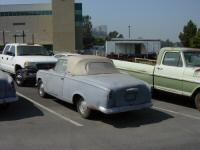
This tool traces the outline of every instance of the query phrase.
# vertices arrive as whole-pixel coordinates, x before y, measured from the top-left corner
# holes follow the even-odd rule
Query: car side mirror
[[[51,56],[54,56],[54,53],[53,52],[49,52],[50,57]]]

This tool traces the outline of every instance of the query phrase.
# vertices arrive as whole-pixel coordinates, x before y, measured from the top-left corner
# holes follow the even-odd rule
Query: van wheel
[[[23,75],[22,71],[20,70],[19,69],[16,73],[15,78],[16,83],[18,86],[22,86],[24,84]]]
[[[41,98],[42,97],[44,98],[47,97],[47,94],[44,90],[44,85],[42,81],[39,81],[38,86],[38,92]]]
[[[91,115],[91,109],[87,107],[87,105],[86,101],[84,101],[81,97],[80,101],[79,99],[76,105],[77,105],[77,110],[81,116],[82,117],[86,119],[88,119]]]
[[[195,104],[196,108],[200,111],[200,91],[195,97]]]

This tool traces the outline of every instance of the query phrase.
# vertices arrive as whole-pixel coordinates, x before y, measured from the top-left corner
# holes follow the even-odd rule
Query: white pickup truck
[[[127,73],[147,82],[152,85],[154,89],[162,90],[168,92],[186,96],[191,98],[191,99],[195,101],[195,104],[198,110],[200,110],[200,49],[182,48],[164,48],[160,50],[158,57],[157,62],[155,66],[151,65],[136,63],[129,62],[116,60],[113,60],[115,66],[123,72]]]
[[[15,43],[13,44],[6,44],[6,45],[3,51],[0,55],[0,69],[4,71],[12,74],[15,75],[15,78],[17,85],[22,86],[24,82],[28,80],[32,80],[32,81],[36,79],[36,74],[38,70],[45,69],[50,69],[54,67],[57,60],[52,56],[50,56],[50,54],[43,46],[37,45],[32,45]]]

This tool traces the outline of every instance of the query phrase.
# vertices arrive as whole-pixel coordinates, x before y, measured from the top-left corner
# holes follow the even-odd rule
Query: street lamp
[[[5,34],[11,32],[9,31],[4,30],[0,31],[1,33],[2,31],[2,39],[4,46],[6,43],[6,39]]]

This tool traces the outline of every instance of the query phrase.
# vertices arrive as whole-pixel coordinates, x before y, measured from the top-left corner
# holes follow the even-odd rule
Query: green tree
[[[108,41],[112,39],[113,38],[123,38],[124,37],[121,33],[120,35],[117,31],[113,31],[111,32],[110,32],[106,38],[107,41],[108,39]]]
[[[174,45],[175,44],[171,41],[170,40],[170,39],[165,40],[167,41],[161,41],[161,47],[173,47]]]
[[[92,47],[94,42],[94,37],[92,35],[92,25],[91,18],[88,14],[87,16],[83,16],[83,41],[84,49],[87,49]]]
[[[194,38],[196,36],[197,30],[197,26],[193,23],[194,22],[190,20],[186,26],[184,26],[183,30],[184,31],[180,33],[179,38],[180,39],[182,44],[183,44],[183,46],[187,47],[191,47],[190,45],[192,38]]]
[[[95,45],[103,46],[105,43],[105,39],[103,38],[97,38],[99,37],[95,38]]]
[[[200,28],[199,28],[197,33],[195,37],[192,38],[190,42],[190,46],[193,48],[200,48]]]
[[[119,34],[118,38],[124,38],[123,34]]]

